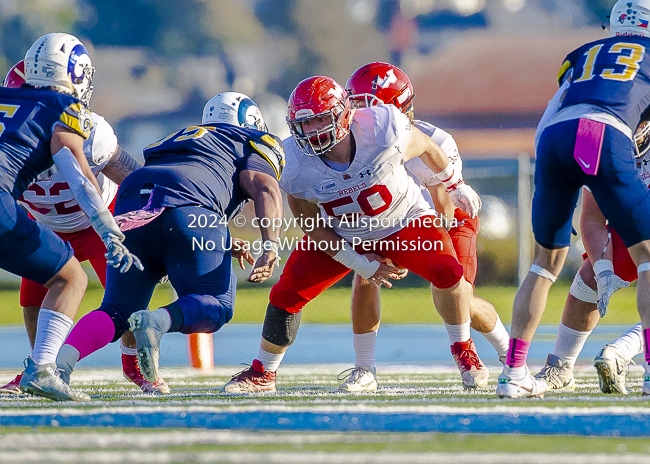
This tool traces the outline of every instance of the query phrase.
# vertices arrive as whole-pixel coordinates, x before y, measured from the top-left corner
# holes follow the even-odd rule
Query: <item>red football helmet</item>
[[[22,60],[17,63],[10,69],[2,83],[2,87],[15,88],[19,87],[25,83],[24,59]]]
[[[343,87],[330,77],[316,76],[301,81],[289,97],[287,122],[294,138],[303,152],[309,156],[318,156],[326,153],[349,134],[353,113],[347,93]],[[330,118],[331,122],[325,126],[306,133],[303,128],[303,123],[324,117]]]
[[[413,110],[414,91],[409,78],[401,69],[388,63],[374,62],[365,65],[356,70],[347,81],[346,86],[353,107],[367,107],[379,104],[394,104],[402,113],[407,113]]]

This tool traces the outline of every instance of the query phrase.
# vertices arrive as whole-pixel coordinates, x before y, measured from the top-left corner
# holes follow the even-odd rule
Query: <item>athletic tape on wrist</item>
[[[549,280],[554,283],[557,279],[557,277],[549,271],[535,264],[533,264],[530,268],[530,272],[534,273],[544,278]]]
[[[377,261],[370,262],[365,256],[359,254],[351,248],[342,247],[333,258],[336,261],[353,270],[366,279],[370,279],[376,272],[380,265],[381,264]]]
[[[605,259],[600,259],[593,263],[593,270],[595,275],[596,275],[597,280],[603,273],[612,275],[614,272],[614,270],[612,261]]]
[[[637,268],[637,272],[638,274],[642,272],[650,271],[650,262],[640,264]]]
[[[443,185],[447,188],[451,187],[463,179],[460,171],[455,170],[453,164],[450,162],[442,171],[436,174],[436,175]]]

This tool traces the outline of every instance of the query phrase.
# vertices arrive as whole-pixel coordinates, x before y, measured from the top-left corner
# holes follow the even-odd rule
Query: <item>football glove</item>
[[[459,208],[469,214],[471,218],[476,217],[482,205],[480,197],[469,185],[465,184],[462,179],[452,186],[447,188],[446,190],[449,194],[455,207]]]
[[[595,262],[593,267],[596,274],[597,290],[597,307],[601,318],[605,316],[611,296],[617,291],[630,285],[631,284],[614,274],[612,261],[602,259]]]

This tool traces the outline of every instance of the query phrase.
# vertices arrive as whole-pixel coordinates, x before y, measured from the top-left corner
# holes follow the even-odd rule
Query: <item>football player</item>
[[[55,361],[57,353],[71,326],[86,288],[87,278],[70,246],[44,225],[30,219],[16,201],[35,178],[54,164],[63,174],[74,196],[107,248],[107,262],[126,273],[133,264],[141,268],[139,261],[122,243],[124,237],[101,198],[98,183],[88,164],[83,149],[83,143],[90,133],[93,124],[85,105],[91,96],[93,67],[85,46],[74,36],[63,33],[50,33],[39,38],[28,51],[25,58],[26,85],[19,88],[0,88],[0,108],[2,119],[0,126],[0,245],[0,268],[42,284],[49,289],[39,313],[33,351],[20,382],[21,391],[57,400],[88,400],[89,396],[73,390],[59,378]]]
[[[279,229],[273,227],[282,217],[282,198],[278,182],[285,162],[281,143],[268,133],[260,110],[250,98],[238,92],[225,92],[210,99],[205,106],[201,125],[189,126],[144,148],[145,166],[128,176],[120,186],[115,211],[130,247],[142,258],[146,271],[128,277],[108,268],[106,291],[100,308],[86,315],[76,324],[56,360],[67,382],[76,362],[118,338],[130,328],[135,333],[140,370],[149,382],[157,381],[160,339],[165,332],[210,333],[217,331],[232,318],[235,294],[236,278],[232,269],[231,256],[255,265],[248,279],[253,282],[262,282],[271,276],[277,261]],[[253,200],[257,218],[268,218],[269,222],[259,220],[264,252],[255,263],[246,247],[231,247],[228,223],[249,200]],[[152,311],[146,310],[156,283],[167,274],[179,298],[162,308]]]
[[[574,389],[573,367],[588,337],[606,311],[611,296],[615,291],[628,286],[630,282],[637,279],[636,267],[623,241],[614,229],[608,228],[606,220],[590,192],[584,188],[581,221],[581,234],[586,250],[582,267],[576,274],[567,299],[553,352],[547,356],[546,366],[535,376],[546,381],[548,389]],[[628,366],[634,356],[643,352],[643,334],[640,323],[613,342],[604,346],[593,361],[598,373],[601,391],[605,393],[617,393],[628,394],[625,380]],[[650,123],[642,122],[635,135],[635,142],[637,147],[636,168],[644,183],[650,187],[649,151],[650,147]]]
[[[103,286],[105,285],[106,267],[106,247],[92,227],[89,218],[83,212],[74,197],[62,173],[54,166],[38,176],[36,181],[32,183],[18,199],[19,203],[26,208],[32,217],[49,228],[65,241],[71,244],[75,257],[81,262],[88,260],[91,264]],[[118,141],[110,124],[97,113],[91,112],[92,126],[89,137],[84,142],[84,152],[89,165],[98,182],[102,199],[107,207],[112,213],[118,186],[127,175],[140,167],[139,163],[118,145]],[[20,302],[30,343],[33,348],[39,311],[48,289],[36,282],[23,278],[20,291]],[[135,340],[131,332],[126,332],[122,338],[122,364],[125,377],[137,385],[145,392],[167,393],[170,389],[162,379],[154,384],[147,382],[140,372],[137,364]],[[8,73],[3,83],[4,87],[17,88],[25,84],[24,61],[20,60]],[[19,386],[22,374],[0,388],[1,393],[21,393]]]
[[[561,67],[558,80],[561,87],[554,98],[557,107],[550,106],[539,125],[536,152],[535,189],[532,210],[533,231],[536,239],[533,263],[514,300],[510,345],[497,390],[497,397],[518,397],[543,396],[547,389],[546,381],[532,376],[525,364],[531,341],[544,311],[550,287],[562,269],[569,248],[573,214],[582,185],[589,187],[597,205],[627,247],[638,273],[637,304],[644,330],[646,353],[646,360],[650,360],[648,348],[650,323],[650,225],[648,188],[638,175],[635,164],[636,145],[634,141],[634,133],[641,120],[647,120],[650,101],[650,59],[645,51],[650,45],[650,33],[646,25],[650,19],[650,0],[620,0],[613,6],[610,18],[611,37],[588,43],[569,53]],[[597,280],[612,275],[614,270],[605,266],[594,270]],[[650,368],[646,367],[643,391],[650,391]],[[608,288],[599,286],[599,293]]]
[[[361,108],[381,104],[393,104],[408,116],[414,126],[433,139],[442,149],[455,169],[462,173],[462,161],[453,137],[443,130],[429,123],[415,119],[413,111],[414,91],[410,79],[401,69],[388,63],[374,62],[362,66],[353,73],[346,84],[352,107]],[[377,333],[380,323],[379,289],[355,273],[351,309],[353,340],[356,357],[355,368],[351,370],[339,389],[346,391],[371,391],[376,389],[375,350]],[[474,285],[477,269],[476,240],[479,229],[479,216],[472,218],[460,208],[456,208],[441,181],[417,156],[406,162],[405,167],[425,189],[425,198],[431,198],[435,210],[449,222],[452,217],[457,220],[447,228],[459,261],[463,267],[465,280]],[[495,348],[501,360],[505,360],[509,338],[508,333],[491,303],[472,294],[470,301],[470,320],[466,323],[485,336]],[[473,355],[475,349],[466,329],[466,340],[455,342],[451,347],[451,352],[461,372],[464,386],[468,388],[483,387],[488,378],[475,378],[470,374],[472,370],[480,370],[484,368]]]
[[[463,182],[461,175],[434,141],[411,124],[410,119],[391,104],[353,110],[345,88],[331,78],[318,76],[301,81],[290,96],[287,120],[293,136],[285,140],[287,168],[281,182],[294,216],[301,222],[305,235],[289,258],[278,283],[272,289],[263,327],[260,351],[252,366],[234,377],[223,389],[228,393],[275,391],[276,371],[287,349],[296,337],[302,309],[308,302],[353,270],[373,284],[391,286],[389,279],[400,279],[399,265],[420,275],[433,284],[433,300],[455,341],[466,341],[465,326],[469,332],[469,303],[471,287],[464,278],[450,238],[444,227],[436,222],[435,213],[422,195],[419,187],[402,164],[418,155],[436,173],[450,193],[453,201],[473,218],[480,210],[480,199],[474,190]],[[472,371],[475,376],[484,375],[482,371]]]

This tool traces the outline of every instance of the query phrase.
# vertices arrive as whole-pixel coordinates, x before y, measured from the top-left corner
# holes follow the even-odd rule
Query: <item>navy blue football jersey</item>
[[[85,138],[89,136],[92,124],[89,112],[77,98],[48,89],[37,89],[27,86],[17,88],[8,88],[0,87],[0,191],[9,192],[16,200],[36,177],[36,176],[53,165],[50,143],[55,125],[60,124],[75,131]]]
[[[228,124],[208,124],[210,125],[191,126],[170,135],[144,149],[145,165],[141,174],[137,171],[129,176],[146,177],[155,185],[150,207],[177,207],[189,205],[201,205],[221,214],[229,219],[238,213],[248,200],[239,187],[238,176],[240,172],[249,169],[266,173],[279,180],[284,163],[284,154],[281,141],[267,133]]]
[[[616,116],[634,130],[640,121],[641,116],[650,104],[650,58],[647,54],[650,50],[650,38],[639,36],[618,36],[603,39],[586,44],[570,53],[566,58],[559,73],[560,84],[568,77],[571,83],[563,99],[561,109],[575,104],[588,104],[597,106]]]

